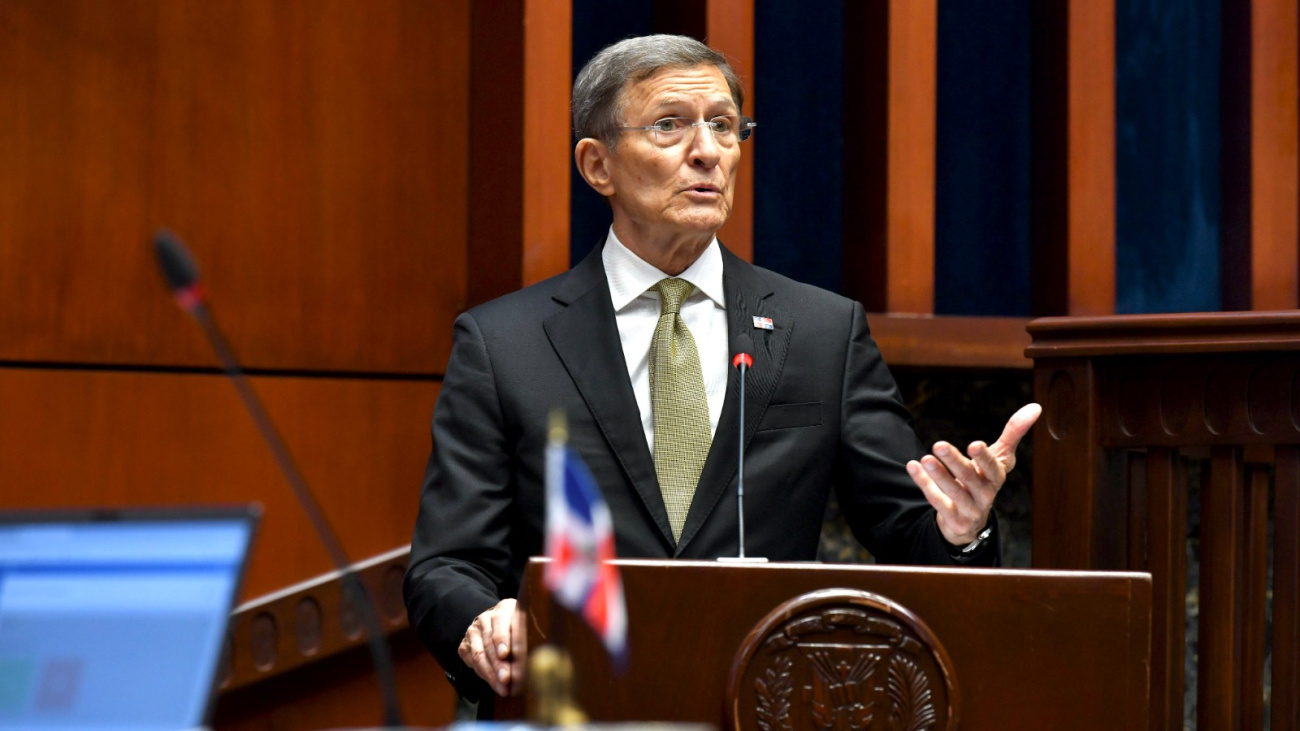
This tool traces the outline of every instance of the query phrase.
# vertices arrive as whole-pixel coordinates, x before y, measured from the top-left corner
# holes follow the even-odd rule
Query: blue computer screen
[[[230,520],[92,522],[0,524],[0,729],[174,729],[198,727],[203,723],[228,622],[251,537],[251,522]]]

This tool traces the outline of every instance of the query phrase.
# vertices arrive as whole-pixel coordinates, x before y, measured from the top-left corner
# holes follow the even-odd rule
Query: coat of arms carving
[[[776,608],[750,632],[733,665],[728,700],[735,731],[945,731],[957,727],[957,692],[945,651],[926,625],[908,610],[884,597],[850,589],[832,589],[805,594]]]

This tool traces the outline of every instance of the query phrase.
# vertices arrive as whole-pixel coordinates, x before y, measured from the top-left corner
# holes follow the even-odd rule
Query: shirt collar
[[[612,302],[615,312],[620,311],[660,281],[670,276],[642,259],[624,245],[617,237],[611,226],[602,255],[602,259],[610,289]],[[696,289],[725,310],[725,302],[723,291],[723,263],[716,235],[697,260],[678,276],[694,285]]]

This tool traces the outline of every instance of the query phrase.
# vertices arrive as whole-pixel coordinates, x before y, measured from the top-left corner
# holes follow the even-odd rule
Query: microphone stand
[[[195,264],[182,243],[169,233],[162,231],[155,234],[154,241],[160,264],[179,304],[195,318],[214,350],[225,373],[234,385],[244,406],[252,418],[340,575],[345,595],[357,609],[364,625],[368,644],[383,696],[383,723],[386,728],[403,727],[392,659],[371,596],[353,569],[335,534],[273,423],[247,379],[226,340],[204,302]]]

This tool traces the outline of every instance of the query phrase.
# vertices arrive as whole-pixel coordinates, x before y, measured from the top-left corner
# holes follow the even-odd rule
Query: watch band
[[[960,549],[961,554],[968,554],[979,548],[992,534],[992,526],[988,526],[979,532],[974,540]]]

